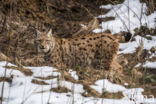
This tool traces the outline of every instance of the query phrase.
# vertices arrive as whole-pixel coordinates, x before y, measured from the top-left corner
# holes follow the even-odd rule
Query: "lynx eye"
[[[41,40],[36,40],[36,42],[41,42]]]
[[[46,40],[46,42],[49,42],[51,40]]]

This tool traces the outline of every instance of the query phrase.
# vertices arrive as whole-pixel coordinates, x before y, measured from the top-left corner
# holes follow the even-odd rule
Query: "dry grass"
[[[42,80],[49,80],[54,78],[58,78],[57,77],[53,76],[41,77],[43,76],[36,76],[35,78]]]
[[[109,98],[120,99],[124,97],[122,93],[123,92],[113,93],[103,92],[102,96],[100,97],[105,98]]]
[[[57,88],[51,88],[50,91],[53,91],[59,93],[64,93],[71,92],[71,90],[70,90],[65,87],[58,86]]]
[[[44,81],[41,81],[36,79],[32,79],[32,81],[31,82],[38,85],[50,85]]]
[[[83,87],[85,91],[86,92],[82,93],[83,96],[88,97],[94,96],[95,97],[101,97],[101,94],[96,91],[95,89],[91,88],[89,83],[86,81],[81,81],[81,82],[83,85]]]
[[[0,77],[0,82],[7,82],[11,83],[12,81],[12,77]]]
[[[24,75],[28,76],[32,76],[33,72],[29,69],[22,67],[9,66],[4,66],[6,67],[4,68],[17,70],[23,73]]]
[[[2,53],[0,51],[0,61],[11,61],[11,59]]]

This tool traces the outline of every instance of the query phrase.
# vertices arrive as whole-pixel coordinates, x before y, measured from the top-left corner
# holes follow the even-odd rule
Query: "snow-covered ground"
[[[148,99],[141,93],[145,90],[141,88],[126,88],[127,84],[123,85],[114,84],[106,79],[97,80],[94,85],[91,85],[91,88],[95,89],[97,92],[102,93],[103,91],[111,93],[116,93],[120,92],[125,96],[121,99],[112,99],[89,97],[84,97],[81,95],[85,90],[83,89],[83,85],[79,84],[75,84],[71,82],[62,80],[58,81],[58,77],[62,74],[58,72],[57,73],[57,69],[50,67],[46,66],[40,67],[24,67],[29,69],[33,72],[33,76],[26,76],[18,70],[8,69],[4,68],[7,62],[3,61],[4,62],[0,62],[0,77],[4,76],[6,69],[6,77],[14,76],[13,77],[12,83],[4,82],[4,94],[3,98],[4,98],[3,104],[73,104],[73,100],[75,104],[142,104],[156,104],[156,99],[151,95]],[[156,18],[156,12],[148,16],[144,15],[147,8],[145,4],[139,2],[139,0],[125,0],[124,4],[110,5],[104,5],[100,8],[108,8],[112,10],[104,15],[98,17],[104,17],[115,16],[115,20],[110,21],[106,22],[102,22],[101,26],[102,26],[102,31],[109,29],[113,33],[117,33],[121,31],[126,31],[126,26],[134,35],[134,30],[136,27],[140,27],[140,24],[145,25],[146,23],[148,27],[154,27],[155,23],[153,18]],[[149,50],[150,50],[152,46],[156,48],[156,36],[152,36],[152,40],[148,40],[139,36],[135,36],[136,41],[125,43],[120,44],[120,49],[119,54],[133,53],[140,43],[140,40],[143,40],[143,48]],[[57,85],[65,87],[73,92],[74,89],[74,96],[72,92],[62,93],[57,93],[49,90],[52,88],[56,88],[59,86]],[[39,85],[32,83],[32,79],[40,80],[41,81],[45,81],[48,85]],[[150,62],[148,61],[142,66],[156,68],[156,62]],[[70,70],[69,72],[74,79],[77,80],[79,79],[74,71]],[[53,76],[53,79],[46,80],[38,79],[38,76],[46,77],[49,76]],[[2,94],[1,90],[2,88],[3,82],[0,82],[0,95]],[[100,32],[101,29],[97,29],[93,32]],[[156,52],[150,55],[155,58]],[[8,66],[16,66],[10,63],[9,62]]]
[[[129,89],[121,85],[114,84],[110,82],[106,79],[96,81],[95,85],[91,85],[92,88],[96,90],[100,93],[104,92],[102,91],[113,93],[121,92],[125,96],[121,99],[106,99],[90,97],[83,97],[81,94],[84,92],[83,85],[79,84],[75,84],[71,82],[65,81],[59,81],[59,84],[58,81],[57,76],[60,76],[60,73],[54,68],[45,66],[41,67],[24,67],[29,69],[33,72],[33,76],[25,76],[24,74],[17,70],[11,69],[7,69],[5,68],[6,64],[6,62],[2,61],[4,62],[0,62],[0,76],[4,76],[5,69],[7,71],[5,76],[9,77],[13,76],[13,78],[12,83],[5,82],[4,85],[4,93],[3,97],[4,99],[3,104],[47,104],[48,101],[49,103],[50,104],[72,104],[73,100],[75,104],[101,104],[103,101],[103,104],[138,104],[142,102],[147,102],[153,104],[155,104],[152,102],[156,102],[156,98],[155,100],[153,96],[150,96],[151,98],[146,99],[146,96],[141,93],[144,91],[142,88],[129,88]],[[40,85],[32,83],[32,79],[36,79],[42,81],[41,79],[37,79],[38,76],[46,77],[50,76],[54,76],[54,78],[49,80],[43,80],[48,84],[46,85]],[[74,90],[74,95],[70,92],[64,93],[58,93],[50,91],[51,88],[57,88],[59,86],[58,85],[66,88],[72,91]],[[3,83],[1,81],[0,83],[0,91],[2,88]],[[71,70],[70,69],[70,73],[74,73],[73,75],[77,77],[77,75]],[[9,63],[8,66],[15,66],[13,65]],[[74,96],[74,100],[73,97],[73,95]],[[1,92],[0,95],[2,94]]]
[[[115,33],[119,33],[121,31],[127,31],[128,28],[130,30],[133,35],[134,33],[134,29],[141,26],[142,25],[146,26],[146,25],[150,28],[156,26],[155,21],[154,23],[154,18],[156,18],[156,11],[148,16],[146,14],[147,7],[145,3],[140,3],[140,0],[125,0],[124,3],[115,5],[105,5],[100,7],[102,8],[111,9],[111,11],[104,15],[100,15],[99,17],[101,18],[108,17],[115,17],[115,20],[110,21],[106,22],[102,22],[101,27],[102,25],[102,32],[108,29],[114,34]],[[96,29],[95,32],[100,32],[101,30],[101,29]]]
[[[153,47],[155,47],[156,49],[156,39],[155,41],[156,36],[152,36],[152,38],[151,36],[152,40],[148,40],[145,38],[140,36],[136,36],[135,39],[135,41],[124,43],[120,43],[120,47],[119,45],[120,51],[119,50],[118,54],[124,53],[123,54],[131,53],[135,52],[136,48],[141,44],[141,40],[143,43],[143,49],[149,50]],[[156,55],[156,53],[155,53],[152,55]]]

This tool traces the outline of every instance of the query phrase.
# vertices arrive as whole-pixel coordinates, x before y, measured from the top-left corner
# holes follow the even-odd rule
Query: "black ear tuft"
[[[124,34],[125,40],[126,42],[130,40],[132,36],[133,35],[129,32],[125,32]]]

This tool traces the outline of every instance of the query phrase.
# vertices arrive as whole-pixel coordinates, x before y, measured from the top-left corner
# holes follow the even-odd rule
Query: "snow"
[[[136,67],[140,67],[141,63],[138,63],[135,67],[138,68]]]
[[[110,82],[106,79],[102,80],[100,80],[96,81],[95,85],[90,86],[95,89],[100,93],[101,93],[102,95],[103,91],[112,92],[110,93],[115,93],[120,92],[126,90],[125,87],[124,87],[120,85],[114,84]]]
[[[78,80],[78,76],[76,75],[76,71],[74,71],[71,69],[70,68],[69,72],[72,77],[76,80]]]
[[[100,6],[100,8],[111,9],[113,5],[111,4],[107,4],[109,5],[104,5]]]
[[[23,76],[23,73],[20,72],[16,70],[13,71],[10,69],[5,68],[4,66],[6,66],[6,62],[3,61],[3,62],[0,62],[0,76],[4,76],[5,75],[6,77],[10,77],[11,75],[16,75],[16,76]],[[16,66],[10,63],[8,63],[8,66]],[[6,75],[5,75],[5,70],[6,70]],[[6,69],[7,69],[7,70]]]
[[[146,102],[150,102],[150,101],[154,100],[154,98],[149,100],[150,99],[145,99],[145,97],[146,96],[142,95],[142,92],[145,90],[141,88],[130,88],[128,89],[121,85],[115,84],[114,84],[110,82],[106,79],[102,80],[100,80],[96,81],[95,85],[90,86],[95,89],[97,91],[102,94],[103,92],[107,92],[112,93],[122,92],[122,93],[124,96],[123,100],[124,99],[130,100],[128,101],[131,102],[130,104],[132,103],[131,100],[128,99],[132,99],[136,102],[138,102],[135,104],[139,104],[146,101]],[[128,85],[127,82],[126,85]],[[125,103],[127,104],[127,102]]]
[[[128,83],[124,83],[125,86],[128,86]]]
[[[71,82],[66,81],[62,81],[61,80],[60,85],[65,87],[71,90],[75,89],[74,90],[74,93],[83,93],[84,92],[83,87],[81,84],[75,84]]]
[[[152,68],[156,68],[156,62],[152,62],[146,61],[146,63],[142,66],[145,67]]]
[[[146,13],[147,7],[145,3],[140,3],[140,1],[138,0],[125,0],[124,3],[115,5],[111,5],[101,6],[101,8],[111,9],[108,13],[104,15],[100,15],[99,18],[111,17],[115,17],[115,20],[104,22],[103,21],[101,25],[102,27],[102,31],[104,31],[108,29],[113,33],[111,34],[118,33],[121,31],[127,31],[128,28],[133,35],[134,33],[134,29],[140,27],[142,25],[146,26],[146,24],[149,28],[154,27],[156,26],[155,21],[154,23],[154,19],[156,16],[156,11],[153,13],[147,16]],[[95,29],[94,32],[96,33],[101,32],[101,29]]]
[[[133,36],[134,34],[134,30],[135,28],[139,28],[141,25],[141,24],[145,26],[147,25],[149,28],[153,28],[156,27],[156,25],[154,21],[154,18],[156,18],[156,11],[153,13],[147,16],[146,13],[147,7],[145,3],[140,3],[140,1],[138,0],[125,0],[124,3],[115,5],[104,5],[99,8],[111,9],[108,13],[104,15],[100,15],[99,18],[112,17],[112,16],[115,17],[115,20],[108,21],[106,22],[102,22],[101,27],[102,25],[102,29],[95,29],[93,32],[97,33],[102,31],[102,32],[108,29],[113,33],[111,34],[118,33],[121,31],[127,31],[127,27],[129,29]],[[126,54],[135,52],[136,48],[140,45],[141,39],[143,42],[143,48],[149,50],[152,48],[150,47],[155,47],[156,49],[156,36],[149,36],[153,39],[152,40],[148,40],[140,36],[136,36],[135,39],[136,39],[135,41],[131,41],[126,43],[120,43],[120,50],[122,50],[117,53],[120,54]],[[151,34],[147,35],[148,36]],[[128,11],[129,9],[129,13]]]
[[[143,42],[143,49],[149,50],[153,47],[155,47],[156,49],[156,39],[155,41],[156,37],[156,36],[152,36],[152,38],[151,36],[152,40],[147,40],[147,39],[140,36],[136,36],[135,39],[135,41],[124,43],[120,43],[119,47],[120,49],[121,50],[117,53],[119,54],[123,53],[124,54],[132,53],[135,52],[136,48],[139,46],[141,41]]]
[[[54,68],[46,66],[38,67],[24,67],[29,69],[33,72],[33,76],[25,76],[24,74],[17,70],[11,69],[5,69],[4,67],[6,64],[6,62],[0,62],[0,73],[2,78],[4,75],[4,71],[7,70],[7,77],[13,76],[13,78],[12,83],[4,82],[4,99],[3,104],[22,104],[20,103],[29,104],[47,104],[48,101],[49,103],[50,104],[72,104],[72,102],[74,102],[74,104],[101,104],[102,101],[106,104],[137,104],[134,102],[139,102],[138,104],[141,102],[152,102],[154,104],[155,100],[154,98],[145,99],[145,96],[141,94],[144,90],[141,88],[130,88],[128,89],[121,85],[111,83],[111,82],[106,79],[96,80],[95,85],[91,85],[92,88],[96,90],[101,94],[104,88],[105,93],[106,92],[113,93],[122,92],[124,96],[122,99],[113,99],[88,97],[83,97],[81,94],[85,91],[82,84],[76,84],[68,81],[60,80],[58,81],[57,77],[52,79],[46,80],[37,79],[36,76],[45,77],[52,75],[50,76],[60,76],[60,73]],[[56,88],[59,86],[66,87],[67,89],[71,90],[71,92],[63,93],[57,93],[49,90],[52,88]],[[44,81],[49,84],[47,85],[39,85],[32,83],[32,79],[36,79],[39,80]],[[75,72],[71,70],[70,69],[70,73],[74,72],[74,76],[77,76]],[[15,66],[14,64],[8,63],[8,66]],[[0,82],[0,91],[2,88],[2,82]],[[133,99],[135,101],[133,101],[129,99]],[[73,92],[75,93],[73,95],[72,91]],[[74,96],[74,100],[73,100],[73,96]],[[1,91],[0,94],[1,96]],[[58,84],[59,81],[59,85]]]
[[[146,61],[142,66],[146,68],[154,68],[152,69],[156,68],[156,62],[154,62]],[[139,63],[134,67],[140,67],[141,65],[141,63]]]

